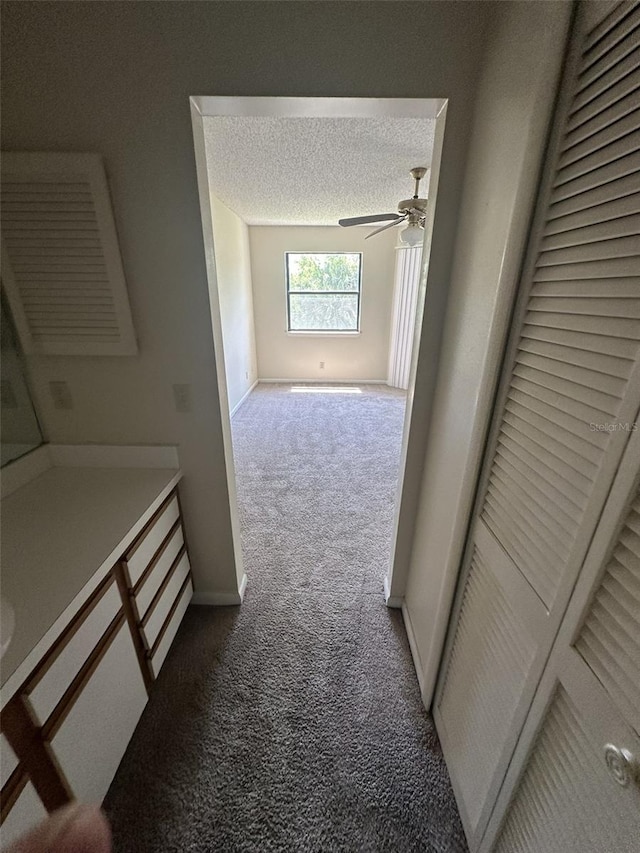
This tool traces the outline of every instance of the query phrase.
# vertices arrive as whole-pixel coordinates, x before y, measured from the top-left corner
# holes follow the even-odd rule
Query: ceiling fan
[[[409,171],[415,182],[413,197],[399,202],[398,207],[398,213],[377,214],[365,216],[340,219],[338,224],[343,227],[380,222],[388,222],[381,227],[376,229],[364,238],[367,239],[391,227],[407,222],[407,226],[400,234],[401,241],[410,246],[416,246],[422,241],[424,225],[427,208],[427,198],[419,198],[419,184],[428,170],[424,167],[415,167]]]

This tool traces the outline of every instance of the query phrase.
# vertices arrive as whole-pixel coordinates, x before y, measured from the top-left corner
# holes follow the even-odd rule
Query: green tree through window
[[[361,253],[295,253],[286,253],[288,312],[288,328],[292,331],[359,331],[359,320],[361,275]]]

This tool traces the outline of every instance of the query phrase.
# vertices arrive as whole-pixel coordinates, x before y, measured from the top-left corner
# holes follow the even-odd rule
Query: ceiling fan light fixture
[[[402,243],[411,247],[415,247],[422,243],[423,237],[423,229],[419,223],[410,223],[401,231],[399,236]]]

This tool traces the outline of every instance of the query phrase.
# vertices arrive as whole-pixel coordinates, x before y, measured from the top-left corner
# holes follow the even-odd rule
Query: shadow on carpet
[[[464,852],[467,848],[433,722],[423,708],[400,613],[385,608],[381,582],[388,562],[405,397],[388,389],[368,386],[361,395],[292,395],[287,387],[259,386],[233,421],[244,558],[250,581],[242,608],[190,607],[105,803],[112,823],[116,853],[175,851],[226,851],[242,853],[349,851]]]

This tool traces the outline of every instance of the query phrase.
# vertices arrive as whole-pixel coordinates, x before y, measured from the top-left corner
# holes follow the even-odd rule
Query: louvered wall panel
[[[608,773],[600,745],[589,740],[577,709],[564,689],[559,687],[531,754],[526,770],[512,803],[494,853],[588,853],[636,853],[640,836],[640,793],[633,791],[622,792]],[[636,809],[629,807],[629,797],[636,799]]]
[[[547,606],[552,606],[562,574],[570,558],[609,440],[609,432],[597,432],[597,425],[615,424],[640,347],[640,82],[639,14],[631,6],[608,17],[608,30],[585,51],[544,228],[497,443],[497,449],[481,517]]]
[[[3,277],[24,348],[28,353],[100,355],[133,354],[136,350],[127,296],[104,173],[100,160],[96,155],[56,154],[12,154],[3,156],[1,208],[3,236]]]
[[[119,341],[118,323],[109,284],[108,272],[100,242],[100,236],[90,183],[41,183],[4,181],[2,188],[2,212],[3,234],[31,333],[34,341],[80,340],[95,336],[104,341]]]
[[[446,722],[449,751],[446,759],[455,763],[457,779],[471,820],[475,823],[485,799],[499,756],[502,739],[511,722],[535,649],[500,588],[492,572],[476,548],[458,623],[446,680],[439,705],[440,713]]]
[[[632,505],[625,523],[607,566],[600,586],[595,595],[575,645],[576,649],[601,682],[617,706],[622,709],[628,709],[628,718],[636,720],[636,728],[640,732],[640,627],[638,619],[640,611],[640,494]]]

